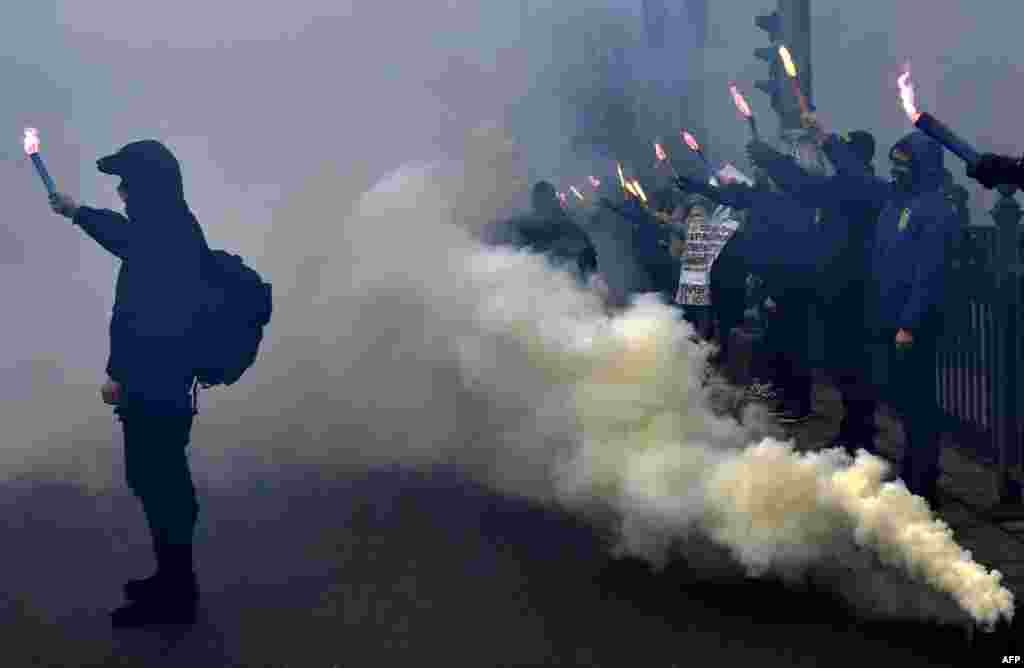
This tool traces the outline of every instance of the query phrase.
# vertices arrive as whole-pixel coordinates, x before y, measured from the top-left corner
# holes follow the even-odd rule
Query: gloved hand
[[[982,155],[978,163],[967,167],[967,175],[982,184],[988,190],[1002,184],[1009,184],[1018,185],[1022,175],[1016,159],[1008,156],[987,153]]]
[[[121,387],[119,383],[109,378],[108,379],[101,389],[101,393],[104,403],[111,405],[116,405],[120,402],[121,396]]]
[[[49,200],[51,208],[55,213],[69,218],[73,218],[79,207],[73,198],[64,193],[56,193],[50,196]]]
[[[747,144],[746,151],[748,159],[752,164],[763,167],[766,163],[778,155],[778,152],[774,150],[771,146],[764,142],[759,140],[755,140]]]

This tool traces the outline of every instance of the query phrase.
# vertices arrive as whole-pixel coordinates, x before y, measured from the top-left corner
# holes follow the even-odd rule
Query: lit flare
[[[25,153],[30,156],[39,152],[40,148],[40,141],[37,128],[25,128],[23,143]]]
[[[648,201],[647,197],[638,180],[634,178],[631,183],[634,190],[640,198],[645,205]]]
[[[24,128],[23,145],[25,152],[31,159],[35,168],[50,196],[56,195],[56,187],[46,168],[41,156],[39,153],[40,145],[38,130],[34,128]]]
[[[959,157],[969,165],[977,164],[981,156],[970,144],[961,138],[949,128],[929,113],[919,111],[917,107],[914,85],[910,78],[910,68],[908,63],[903,74],[898,77],[897,82],[904,111],[915,127],[939,143]]]

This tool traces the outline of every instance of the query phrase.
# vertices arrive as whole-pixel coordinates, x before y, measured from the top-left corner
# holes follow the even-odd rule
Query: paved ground
[[[970,648],[962,629],[918,624],[862,623],[826,593],[789,591],[777,584],[728,575],[710,581],[697,577],[681,560],[659,575],[637,562],[610,559],[602,537],[572,518],[488,493],[447,473],[429,476],[384,472],[366,476],[324,479],[322,473],[261,480],[227,491],[200,490],[203,514],[196,554],[205,601],[201,623],[191,628],[113,633],[105,612],[119,604],[122,580],[148,573],[152,567],[142,515],[134,499],[122,491],[92,496],[68,482],[28,480],[0,485],[0,667],[43,666],[329,667],[336,666],[655,666],[714,665],[817,666],[822,665],[995,666],[1004,654],[1024,654],[1007,636],[977,636]],[[951,502],[941,510],[979,560],[1010,572],[1020,566],[1021,542],[982,520],[963,503]],[[829,417],[801,426],[796,438],[805,448],[822,444],[836,427],[835,396],[822,385],[819,406]],[[885,449],[896,443],[891,424],[883,420]],[[1021,593],[1019,569],[1010,580]]]
[[[133,499],[122,493],[89,496],[67,483],[27,481],[0,489],[0,538],[5,566],[0,581],[8,603],[0,610],[1,666],[310,666],[626,666],[755,665],[778,666],[858,665],[871,661],[903,666],[990,665],[1006,650],[978,643],[970,653],[960,629],[904,624],[861,624],[825,594],[790,592],[773,583],[730,578],[709,582],[696,581],[683,562],[656,576],[640,563],[609,560],[599,537],[570,518],[490,494],[445,474],[431,478],[384,473],[357,479],[291,481],[271,490],[255,485],[228,493],[203,493],[204,515],[197,555],[205,597],[203,620],[193,628],[113,633],[105,611],[119,603],[119,583],[151,569],[142,519]]]

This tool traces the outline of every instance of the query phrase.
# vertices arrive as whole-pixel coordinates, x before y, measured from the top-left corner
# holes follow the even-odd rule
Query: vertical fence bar
[[[1001,502],[1011,503],[1020,501],[1019,485],[1015,496],[1009,475],[1019,455],[1017,404],[1017,386],[1020,361],[1018,356],[1017,327],[1019,292],[1018,288],[1019,246],[1019,224],[1022,214],[1021,208],[1013,196],[1016,191],[1016,186],[999,186],[1001,197],[990,212],[998,228],[997,260],[996,310],[998,341],[998,379],[999,399],[997,403],[996,442],[996,459],[998,471],[998,492]]]

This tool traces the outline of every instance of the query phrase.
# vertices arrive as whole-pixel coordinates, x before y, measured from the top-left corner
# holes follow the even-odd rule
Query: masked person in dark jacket
[[[106,369],[108,380],[102,391],[103,399],[114,407],[123,428],[127,483],[142,504],[152,537],[158,569],[154,577],[125,584],[126,597],[135,601],[113,612],[113,624],[121,628],[157,623],[185,623],[193,621],[199,594],[192,559],[193,532],[199,511],[186,454],[195,412],[189,393],[194,386],[192,329],[203,291],[201,268],[210,251],[201,228],[185,201],[180,166],[169,150],[158,141],[148,140],[132,143],[97,162],[100,172],[121,177],[117,190],[125,204],[127,216],[111,211],[78,205],[65,193],[52,196],[51,205],[121,261],[110,328],[110,353]]]
[[[784,410],[779,417],[781,422],[791,424],[806,420],[813,413],[813,382],[808,359],[809,337],[809,317],[813,280],[818,263],[818,248],[814,246],[816,212],[779,190],[762,170],[757,175],[755,187],[733,182],[716,188],[700,181],[683,178],[679,180],[683,190],[702,194],[713,201],[747,213],[747,219],[741,241],[733,250],[742,254],[745,261],[745,270],[762,277],[772,288],[776,301],[776,307],[768,333],[769,343],[777,359],[777,382],[785,400]]]
[[[852,456],[860,447],[874,453],[876,396],[867,371],[871,367],[867,350],[868,336],[865,324],[866,290],[872,243],[880,210],[872,201],[843,200],[843,192],[852,186],[841,167],[833,177],[807,172],[792,158],[761,142],[754,142],[747,147],[750,160],[766,171],[783,190],[804,204],[821,210],[814,232],[820,252],[816,281],[816,301],[824,323],[826,364],[841,394],[844,412],[838,435],[829,447],[844,447]],[[863,169],[873,173],[874,137],[866,131],[856,131],[843,138]]]
[[[597,269],[597,255],[591,240],[581,227],[571,220],[562,207],[554,186],[548,182],[542,181],[534,186],[531,197],[533,210],[531,214],[487,225],[481,236],[484,243],[492,245],[507,245],[544,255],[553,265],[569,270],[583,285]]]
[[[934,503],[939,472],[941,415],[936,396],[936,345],[943,328],[942,313],[946,295],[946,254],[958,234],[957,213],[944,192],[943,148],[918,130],[898,141],[890,151],[892,182],[876,179],[846,145],[833,135],[826,138],[823,145],[838,167],[854,177],[843,199],[881,207],[873,249],[868,318],[873,335],[888,343],[891,353],[886,394],[902,420],[907,441],[901,475],[910,490]]]

